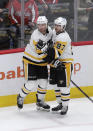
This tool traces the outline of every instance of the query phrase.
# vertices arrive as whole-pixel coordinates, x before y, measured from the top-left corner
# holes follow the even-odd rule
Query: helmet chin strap
[[[55,34],[57,35],[61,33],[64,33],[65,31],[65,27],[63,27],[60,31]]]
[[[56,35],[58,35],[65,32],[65,30],[59,32],[57,32]]]

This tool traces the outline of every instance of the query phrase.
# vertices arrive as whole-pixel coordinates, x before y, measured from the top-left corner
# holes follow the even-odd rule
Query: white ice
[[[37,112],[35,103],[33,104],[24,104],[24,107],[20,112],[16,106],[1,108],[0,109],[0,131],[93,131],[93,103],[92,103],[86,98],[81,98],[79,99],[71,99],[70,101],[69,108],[68,112],[66,116],[61,116],[60,114],[49,112],[42,111],[38,111]],[[50,102],[46,102],[52,107],[55,106],[57,103],[54,101]]]

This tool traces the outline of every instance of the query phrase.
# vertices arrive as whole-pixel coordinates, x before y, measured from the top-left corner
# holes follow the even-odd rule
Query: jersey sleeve
[[[55,59],[56,59],[63,54],[64,51],[68,43],[68,41],[67,41],[63,38],[58,37],[54,45],[55,53]]]
[[[33,32],[31,36],[30,43],[31,47],[35,50],[36,53],[40,55],[41,53],[42,55],[42,51],[38,48],[37,47],[38,42],[39,40],[36,32]]]

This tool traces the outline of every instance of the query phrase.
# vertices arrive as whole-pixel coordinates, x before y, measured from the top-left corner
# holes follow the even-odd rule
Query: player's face
[[[46,34],[46,30],[47,28],[46,24],[38,24],[37,26],[39,31],[43,34]]]
[[[62,32],[62,28],[61,25],[56,25],[56,23],[54,27],[56,32],[57,33],[58,33]]]

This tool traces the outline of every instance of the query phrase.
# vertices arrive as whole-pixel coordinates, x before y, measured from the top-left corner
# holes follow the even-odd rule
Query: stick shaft
[[[93,100],[81,89],[76,83],[71,80],[72,84],[76,86],[74,87],[77,87],[80,91],[81,92],[93,103]]]

